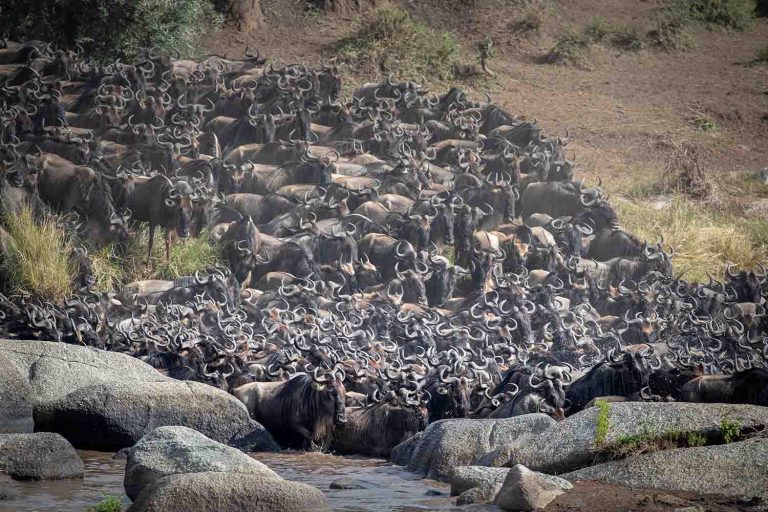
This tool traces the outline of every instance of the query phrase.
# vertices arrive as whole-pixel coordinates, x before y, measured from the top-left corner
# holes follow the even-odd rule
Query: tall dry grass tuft
[[[54,217],[48,216],[36,223],[32,207],[24,206],[14,214],[7,214],[3,220],[10,239],[2,266],[7,293],[27,293],[37,297],[52,301],[60,301],[72,292],[72,285],[75,269],[69,257],[71,250],[71,243],[63,229],[58,225]]]
[[[636,234],[640,239],[656,241],[660,232],[675,249],[673,264],[676,273],[684,272],[686,280],[706,282],[708,273],[714,277],[723,277],[726,262],[733,262],[742,267],[754,268],[760,262],[765,263],[768,252],[768,245],[764,245],[765,239],[757,238],[755,231],[761,232],[766,227],[729,215],[710,211],[705,206],[685,197],[677,196],[666,206],[660,207],[651,203],[616,199],[615,204],[623,225],[627,230]]]
[[[700,143],[693,141],[686,140],[679,142],[670,142],[672,150],[667,159],[663,176],[664,186],[670,191],[678,192],[697,199],[705,199],[713,193],[713,187],[706,174],[705,151]]]

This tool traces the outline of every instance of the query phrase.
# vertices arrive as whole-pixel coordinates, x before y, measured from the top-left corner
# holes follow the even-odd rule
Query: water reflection
[[[257,453],[252,456],[272,469],[284,478],[312,485],[322,490],[328,499],[331,510],[343,512],[400,512],[426,510],[439,510],[453,508],[449,498],[449,487],[443,483],[420,479],[414,475],[383,460],[358,457],[341,457],[318,453],[288,452],[277,453]],[[363,484],[366,489],[335,490],[329,488],[331,482],[341,478],[347,478],[355,480]],[[430,489],[442,492],[443,496],[427,496],[426,492]]]
[[[419,479],[414,475],[382,460],[358,457],[340,457],[319,453],[284,452],[278,453],[258,453],[251,456],[267,465],[284,478],[315,486],[322,490],[328,499],[331,510],[343,512],[405,512],[431,510],[441,510],[453,508],[448,497],[449,487],[442,483]],[[126,507],[130,504],[123,487],[125,460],[114,460],[111,453],[78,451],[85,465],[85,477],[81,480],[30,482],[11,482],[20,494],[19,499],[11,501],[0,501],[0,511],[59,512],[63,511],[82,512],[86,507],[95,505],[106,495],[119,496]],[[364,485],[365,489],[335,490],[329,488],[331,482],[341,478],[352,479]],[[429,496],[425,493],[430,489],[442,492],[443,496]]]
[[[81,512],[87,507],[95,505],[105,496],[112,495],[120,497],[126,506],[131,503],[124,492],[123,483],[125,460],[114,460],[111,453],[87,451],[77,451],[85,465],[85,475],[84,479],[55,481],[23,482],[12,481],[11,485],[17,489],[20,495],[18,499],[10,501],[0,501],[0,511],[51,512],[60,512],[64,511]]]

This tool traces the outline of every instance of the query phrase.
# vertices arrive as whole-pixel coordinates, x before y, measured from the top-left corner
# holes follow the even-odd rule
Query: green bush
[[[39,298],[56,302],[68,296],[72,290],[72,284],[75,271],[69,257],[71,245],[63,229],[57,225],[55,218],[47,216],[38,222],[31,208],[26,206],[14,213],[6,215],[3,220],[9,239],[2,267],[6,293],[27,293]]]
[[[723,418],[720,425],[720,432],[724,443],[727,444],[736,441],[740,438],[741,434],[741,424],[735,420],[731,420],[727,418]]]
[[[547,63],[584,66],[588,63],[590,51],[591,39],[583,33],[569,29],[559,36],[555,45],[548,53],[546,59]]]
[[[686,442],[689,447],[698,447],[706,445],[706,438],[702,435],[696,432],[690,432],[687,436]]]
[[[115,496],[106,496],[94,507],[87,507],[86,512],[120,512],[122,509],[122,503],[119,497]]]
[[[688,26],[690,21],[687,13],[678,9],[665,9],[652,18],[651,28],[646,36],[651,45],[665,49],[678,49],[691,48],[694,43],[693,38],[688,30]]]
[[[597,43],[601,43],[607,40],[614,30],[613,25],[601,16],[594,16],[591,20],[585,27],[582,33],[593,42]]]
[[[759,49],[756,54],[755,58],[750,61],[749,64],[752,65],[764,64],[768,63],[768,43]]]
[[[692,20],[736,30],[744,30],[750,26],[755,16],[758,4],[755,0],[672,0],[665,9],[670,11],[680,13]]]
[[[417,78],[419,74],[444,79],[453,78],[455,68],[458,63],[461,49],[458,40],[449,32],[435,30],[419,22],[414,21],[406,10],[390,7],[385,7],[376,11],[373,19],[354,35],[339,42],[336,48],[341,59],[357,66],[368,66],[374,71],[392,73],[405,78]]]
[[[612,46],[626,50],[634,51],[642,49],[644,45],[643,37],[637,26],[620,24],[614,26],[609,41]]]
[[[16,39],[32,38],[45,40],[65,46],[73,47],[75,43],[81,42],[86,50],[101,58],[124,57],[131,58],[136,56],[142,47],[158,47],[167,51],[175,50],[186,56],[193,54],[198,48],[199,42],[211,25],[217,25],[221,21],[209,0],[3,0],[3,7],[0,11],[0,28]]]

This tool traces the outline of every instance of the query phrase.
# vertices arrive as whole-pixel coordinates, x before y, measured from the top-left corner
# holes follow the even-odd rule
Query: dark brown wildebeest
[[[281,445],[303,449],[315,447],[328,448],[332,440],[335,428],[346,422],[345,391],[341,376],[333,373],[318,375],[317,369],[313,374],[299,373],[286,382],[256,382],[243,385],[234,390],[234,395],[244,403],[252,417],[266,427]]]

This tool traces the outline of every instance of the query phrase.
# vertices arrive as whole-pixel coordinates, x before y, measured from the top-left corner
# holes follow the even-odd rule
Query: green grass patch
[[[768,44],[767,44],[758,49],[755,56],[752,60],[747,63],[752,66],[763,64],[768,64]]]
[[[595,444],[598,448],[604,446],[607,435],[610,428],[610,406],[608,402],[599,398],[595,403],[598,411],[596,422],[596,427]]]
[[[698,447],[706,445],[707,440],[704,436],[696,432],[689,432],[686,438],[686,444],[690,447]]]
[[[728,444],[738,440],[741,436],[741,432],[742,428],[740,423],[738,421],[729,419],[727,418],[723,418],[720,425],[720,432],[722,439],[725,444]]]
[[[132,235],[125,257],[118,260],[111,253],[111,249],[107,248],[90,253],[96,280],[96,289],[103,291],[114,290],[130,282],[148,279],[165,279],[170,280],[210,268],[221,262],[220,258],[221,254],[220,247],[210,239],[209,233],[205,229],[198,238],[176,239],[171,247],[170,258],[166,260],[164,240],[161,231],[156,232],[150,265],[146,265],[148,245],[148,228]]]
[[[122,509],[122,503],[119,497],[115,496],[106,496],[96,505],[91,507],[86,507],[86,512],[120,512]]]
[[[579,67],[588,67],[591,53],[590,47],[593,41],[582,32],[579,32],[572,29],[568,29],[562,34],[558,38],[554,46],[548,53],[546,57],[546,62],[551,64],[572,65]]]
[[[456,67],[459,63],[461,47],[456,37],[448,31],[435,30],[420,22],[413,20],[407,11],[392,7],[384,7],[377,10],[372,19],[356,33],[338,43],[336,49],[341,59],[359,68],[366,68],[370,71],[395,74],[401,78],[416,79],[420,74],[443,80],[453,78]]]
[[[756,15],[757,4],[756,0],[671,0],[665,9],[684,17],[713,26],[742,31],[750,27]]]
[[[658,13],[652,18],[650,29],[646,36],[648,43],[652,46],[668,50],[692,48],[695,44],[694,38],[689,30],[690,21],[689,17],[685,12],[678,9],[665,9]]]
[[[9,236],[7,250],[2,266],[7,293],[28,293],[35,297],[57,302],[71,294],[75,269],[69,258],[72,246],[64,230],[58,225],[54,217],[45,217],[37,223],[31,206],[23,206],[19,211],[5,216],[3,222]]]
[[[599,458],[614,459],[620,459],[663,450],[692,447],[698,447],[707,445],[708,441],[705,436],[695,431],[682,431],[674,429],[668,429],[662,432],[656,432],[647,424],[641,422],[642,432],[635,434],[622,436],[612,442],[601,447],[598,453]]]
[[[583,28],[583,35],[594,43],[603,43],[610,37],[614,29],[614,25],[601,16],[596,16]]]

